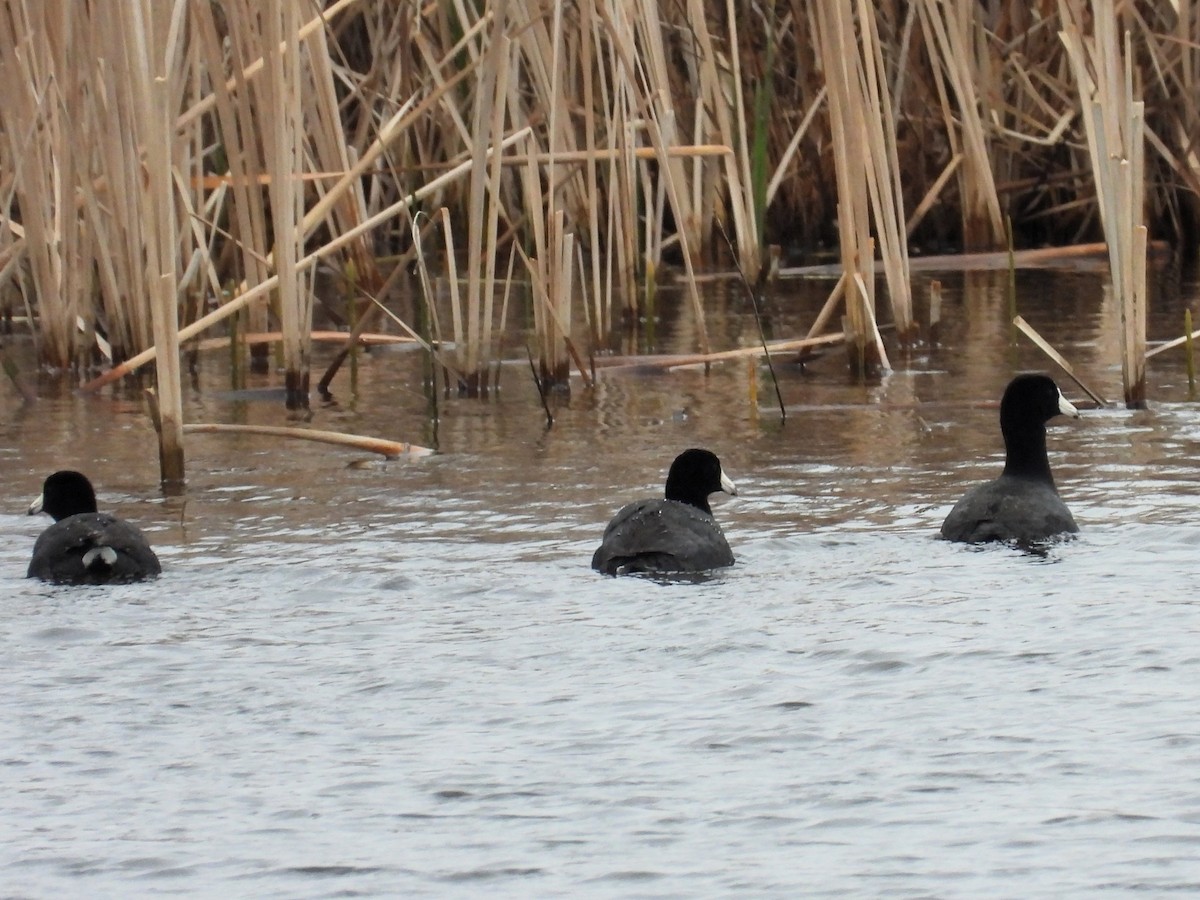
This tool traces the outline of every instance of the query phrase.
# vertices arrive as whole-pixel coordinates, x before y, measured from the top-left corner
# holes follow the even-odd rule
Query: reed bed
[[[441,355],[463,391],[485,393],[496,354],[521,349],[510,329],[532,319],[541,378],[561,385],[609,350],[612,334],[646,314],[661,272],[676,272],[689,300],[698,355],[713,354],[698,288],[700,270],[738,266],[751,281],[766,270],[772,244],[793,258],[822,246],[840,246],[844,278],[810,336],[823,334],[843,303],[846,334],[886,366],[874,295],[881,288],[901,341],[913,339],[908,254],[917,249],[1000,249],[1010,218],[1017,247],[1108,238],[1117,290],[1139,292],[1136,260],[1150,234],[1194,252],[1200,214],[1200,5],[1071,0],[892,0],[882,3],[716,0],[611,0],[396,3],[391,0],[133,0],[115,13],[102,3],[6,0],[0,6],[0,69],[7,101],[0,109],[0,296],[18,295],[34,322],[41,362],[102,384],[158,356],[159,377],[172,381],[170,346],[242,314],[249,332],[279,331],[290,406],[307,403],[316,266],[352,273],[366,298],[380,288],[380,257],[412,257],[415,214],[436,220],[445,238],[428,264],[440,322],[455,322],[454,356]],[[1144,122],[1145,150],[1135,137],[1115,156],[1130,163],[1110,191],[1111,135],[1136,115]],[[1118,244],[1113,214],[1123,205],[1132,217],[1133,245]],[[166,68],[136,69],[130,47]],[[1112,70],[1104,60],[1114,47],[1128,71]],[[504,302],[522,305],[528,314],[503,316]],[[1128,339],[1138,341],[1136,305]]]

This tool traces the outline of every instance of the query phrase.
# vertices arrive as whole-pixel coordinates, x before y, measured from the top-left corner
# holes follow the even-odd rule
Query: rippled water
[[[1177,353],[1152,363],[1150,410],[1099,409],[1051,428],[1051,464],[1083,534],[1044,557],[947,545],[933,534],[964,486],[995,473],[1002,455],[993,401],[1014,370],[1046,367],[1028,344],[1008,342],[1002,275],[947,276],[942,346],[895,359],[895,373],[869,387],[847,383],[838,354],[779,371],[789,419],[782,426],[760,371],[759,405],[750,406],[747,367],[606,376],[593,393],[578,388],[549,431],[519,366],[507,371],[501,400],[443,405],[436,458],[365,465],[344,450],[258,438],[190,437],[187,495],[161,499],[152,437],[135,394],[80,398],[43,383],[34,407],[0,384],[0,895],[40,897],[169,894],[240,896],[467,895],[1059,897],[1138,892],[1151,896],[1200,890],[1200,648],[1195,582],[1200,545],[1200,416]],[[740,494],[715,503],[739,564],[707,581],[671,584],[596,576],[587,565],[607,518],[627,499],[656,493],[673,452],[696,443],[717,449]],[[53,588],[22,578],[41,521],[21,515],[45,473],[62,465],[91,471],[105,505],[145,526],[167,570],[157,583],[105,588]],[[1094,273],[1022,273],[1022,311],[1108,396],[1120,395],[1112,317]],[[380,353],[365,363],[359,398],[317,408],[313,425],[423,442],[432,437],[413,355]],[[218,364],[205,365],[189,399],[190,421],[284,421],[276,404],[229,401]],[[795,285],[794,307],[772,310],[777,334],[800,332],[827,285]],[[1152,337],[1176,334],[1195,285],[1159,298]],[[717,297],[711,326],[727,335],[752,333],[745,311]],[[686,335],[686,322],[665,321],[664,347]]]

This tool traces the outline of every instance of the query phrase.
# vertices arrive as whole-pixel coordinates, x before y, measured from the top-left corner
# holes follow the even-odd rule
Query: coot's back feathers
[[[643,500],[628,505],[621,509],[607,527],[601,545],[593,556],[592,567],[610,575],[638,572],[695,572],[732,565],[734,558],[725,536],[712,516],[691,505],[671,500]]]
[[[1041,483],[1002,475],[999,479],[972,487],[958,502],[947,517],[941,528],[942,537],[951,541],[967,543],[1012,542],[1023,545],[1033,545],[1059,535],[1079,532],[1078,527],[1065,503],[1052,487]]]
[[[697,572],[733,565],[734,558],[725,536],[711,514],[708,495],[721,490],[736,495],[736,486],[723,474],[718,457],[706,450],[690,449],[676,458],[669,471],[664,499],[636,501],[622,508],[606,528],[601,545],[592,556],[592,567],[606,574]]]
[[[37,538],[27,576],[61,584],[97,584],[135,581],[156,576],[162,572],[159,560],[140,531],[135,526],[112,515],[97,512],[95,493],[89,480],[79,472],[59,471],[45,480],[42,496],[30,506],[29,515],[45,511],[56,520]]]

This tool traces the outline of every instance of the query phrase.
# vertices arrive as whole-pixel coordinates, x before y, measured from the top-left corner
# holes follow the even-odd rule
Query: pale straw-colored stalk
[[[120,217],[110,232],[124,236],[122,246],[132,257],[128,265],[140,268],[142,291],[148,300],[156,354],[156,390],[153,404],[159,438],[161,478],[164,488],[176,491],[184,481],[183,415],[178,331],[179,239],[192,233],[180,229],[175,189],[176,155],[187,147],[175,141],[174,118],[179,101],[177,80],[182,70],[176,57],[183,52],[181,31],[186,9],[182,0],[170,6],[143,0],[132,0],[97,23],[113,67],[111,87],[117,111],[128,130],[112,129],[113,140],[129,141],[126,154],[109,154],[113,175],[119,179],[123,165],[138,158],[132,147],[142,147],[145,164],[144,177],[131,179],[132,198],[139,208],[135,218]]]
[[[821,0],[816,5],[821,57],[829,93],[830,124],[839,202],[838,219],[841,257],[844,274],[846,320],[843,329],[850,343],[850,363],[856,370],[864,371],[886,364],[886,355],[875,324],[874,279],[874,242],[869,234],[870,196],[867,172],[871,165],[866,124],[863,118],[868,105],[863,94],[865,80],[856,38],[852,12],[839,0]]]
[[[1103,226],[1108,244],[1112,286],[1120,310],[1123,386],[1127,407],[1145,406],[1146,300],[1146,267],[1147,229],[1144,224],[1144,103],[1134,99],[1131,35],[1126,31],[1123,43],[1118,35],[1116,11],[1111,0],[1095,0],[1091,5],[1092,34],[1084,35],[1084,13],[1080,0],[1059,0],[1064,27],[1061,36],[1067,50],[1079,90]]]
[[[270,128],[262,134],[266,161],[273,176],[268,187],[275,238],[273,260],[279,279],[278,295],[283,346],[286,403],[289,409],[307,409],[310,371],[312,298],[308,285],[301,280],[297,265],[303,250],[303,231],[304,197],[296,177],[303,167],[303,125],[301,102],[302,91],[298,35],[299,18],[296,0],[271,0],[261,12],[266,68],[260,83],[262,108],[274,111],[267,119]],[[249,25],[253,20],[253,13],[247,8],[243,24]]]
[[[963,158],[958,177],[962,207],[964,242],[967,249],[993,249],[1003,244],[1005,230],[993,176],[986,129],[980,113],[980,88],[987,89],[987,83],[981,81],[981,68],[972,38],[972,30],[977,28],[978,11],[972,0],[918,0],[921,20],[929,51],[934,58],[933,71],[941,101],[946,132],[954,152],[962,152]]]

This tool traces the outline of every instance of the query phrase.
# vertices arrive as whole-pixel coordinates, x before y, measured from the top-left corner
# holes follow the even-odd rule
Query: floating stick
[[[216,433],[247,434],[293,438],[356,448],[380,454],[388,458],[397,458],[402,456],[421,457],[436,453],[432,449],[405,442],[398,442],[344,433],[283,426],[249,425],[211,423],[188,423],[183,426],[184,433]]]

